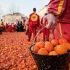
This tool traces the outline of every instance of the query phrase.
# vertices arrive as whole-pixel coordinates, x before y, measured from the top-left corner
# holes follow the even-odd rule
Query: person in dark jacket
[[[22,21],[19,22],[18,20],[17,26],[17,30],[18,32],[22,32],[23,30],[23,28]]]

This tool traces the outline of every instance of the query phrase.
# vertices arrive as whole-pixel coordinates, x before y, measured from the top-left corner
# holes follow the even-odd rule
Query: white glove
[[[44,15],[44,20],[45,18],[48,22],[48,25],[47,23],[46,28],[49,28],[47,29],[52,28],[50,29],[54,28],[57,23],[57,17],[55,16],[51,13],[47,14],[45,17]]]

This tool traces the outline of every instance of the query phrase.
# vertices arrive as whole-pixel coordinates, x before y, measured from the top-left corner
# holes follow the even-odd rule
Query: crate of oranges
[[[60,40],[54,39],[50,41],[44,41],[46,42],[40,41],[35,43],[34,45],[30,46],[30,50],[33,57],[36,62],[37,65],[39,70],[67,70],[68,61],[68,57],[69,53],[68,52],[70,49],[70,44],[66,39],[62,38],[58,39]]]

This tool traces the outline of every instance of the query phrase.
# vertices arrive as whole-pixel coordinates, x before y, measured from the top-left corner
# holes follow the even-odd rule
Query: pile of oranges
[[[29,51],[29,45],[32,43],[28,41],[27,42],[27,37],[24,32],[3,32],[1,36],[0,34],[0,70],[37,70],[37,67],[33,58],[32,57],[30,52]]]
[[[58,40],[54,39],[50,41],[43,42],[43,41],[36,42],[36,43],[32,49],[34,53],[36,53],[42,55],[47,55],[51,56],[52,54],[52,56],[57,55],[59,55],[67,53],[68,50],[70,50],[70,44],[65,38],[61,38]]]

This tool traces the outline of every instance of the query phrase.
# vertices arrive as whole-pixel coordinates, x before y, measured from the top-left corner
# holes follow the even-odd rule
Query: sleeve
[[[63,14],[64,9],[65,11],[66,4],[66,0],[50,0],[49,4],[48,5],[48,13],[53,13],[54,15],[58,15],[59,16],[62,12]]]
[[[28,22],[30,22],[31,18],[31,13],[29,16]]]
[[[43,16],[41,19],[41,24],[43,24]]]
[[[38,18],[38,22],[40,25],[40,16],[38,16],[39,20]]]
[[[33,14],[30,14],[28,20],[28,26],[30,24],[31,20],[31,15]]]
[[[37,14],[38,18],[37,24],[38,22],[37,26],[40,26],[40,16],[38,15]]]

